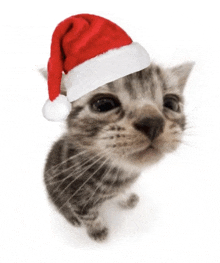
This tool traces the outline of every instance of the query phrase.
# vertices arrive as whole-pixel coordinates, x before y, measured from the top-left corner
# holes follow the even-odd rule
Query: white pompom
[[[42,109],[44,117],[48,120],[53,121],[62,121],[66,119],[71,110],[71,104],[67,99],[67,97],[63,95],[59,95],[54,101],[47,100]]]

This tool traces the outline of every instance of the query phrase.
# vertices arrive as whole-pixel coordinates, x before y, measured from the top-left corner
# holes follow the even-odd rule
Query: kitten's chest
[[[71,186],[69,190],[72,192],[78,191],[78,193],[84,195],[90,195],[97,196],[95,195],[106,197],[112,197],[122,192],[128,188],[135,182],[139,175],[138,173],[128,173],[122,169],[118,167],[113,167],[107,164],[103,165],[101,163],[97,163],[97,164],[87,169],[85,173],[79,171],[83,169],[82,167],[77,171],[72,170],[72,178],[68,179],[72,181]],[[97,168],[101,166],[101,168]]]
[[[138,178],[139,174],[127,175],[121,171],[119,172],[121,173],[109,173],[107,177],[104,180],[103,177],[99,175],[94,177],[91,181],[88,181],[88,183],[84,190],[84,193],[82,193],[84,196],[84,201],[85,201],[87,205],[86,206],[88,207],[101,204],[105,201],[109,199],[111,199],[117,196],[125,191],[131,186],[137,178]]]
[[[139,177],[139,173],[125,171],[124,169],[118,166],[112,165],[109,160],[101,157],[97,157],[92,155],[83,154],[76,158],[73,157],[67,158],[71,161],[66,162],[66,167],[63,167],[64,171],[68,171],[63,174],[67,179],[65,184],[69,184],[69,192],[77,192],[77,195],[82,196],[96,196],[96,195],[105,197],[114,196],[123,191],[131,185]],[[67,182],[68,180],[71,182]]]
[[[96,192],[106,197],[109,196],[114,196],[130,187],[131,183],[132,185],[138,177],[140,175],[137,173],[129,174],[125,171],[121,169],[117,168],[113,168],[111,172],[111,169],[112,168],[107,167],[108,170],[110,170],[108,173],[98,174],[96,175],[91,183],[94,187]]]

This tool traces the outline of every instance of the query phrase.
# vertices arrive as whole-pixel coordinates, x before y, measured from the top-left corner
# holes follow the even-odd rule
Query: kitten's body
[[[53,201],[59,209],[70,222],[80,225],[81,221],[85,221],[89,214],[97,208],[106,200],[114,197],[123,192],[132,184],[139,174],[132,172],[128,173],[123,169],[117,166],[115,166],[102,155],[95,152],[84,151],[83,149],[80,150],[64,136],[64,137],[55,143],[49,155],[45,171],[45,177],[47,188]],[[49,168],[53,166],[57,167],[54,169]],[[61,165],[55,166],[60,163],[63,163]]]
[[[72,103],[72,110],[67,120],[67,130],[60,140],[54,144],[50,152],[46,163],[44,176],[46,185],[50,198],[64,216],[74,225],[85,225],[90,236],[97,240],[104,240],[107,235],[107,228],[98,213],[98,208],[105,200],[110,199],[126,192],[129,187],[138,177],[143,168],[160,160],[165,153],[175,150],[180,143],[185,124],[185,117],[183,111],[182,91],[192,67],[191,63],[171,69],[165,70],[155,65],[141,71],[107,84],[86,95]],[[115,105],[112,109],[102,112],[96,111],[96,107],[102,98],[112,98],[113,95]],[[123,207],[134,207],[138,200],[137,194],[130,194],[120,202]],[[167,97],[178,96],[178,110],[174,104],[170,109],[171,97],[167,104]]]

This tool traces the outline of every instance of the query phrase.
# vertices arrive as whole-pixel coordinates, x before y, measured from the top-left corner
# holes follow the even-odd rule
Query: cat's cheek
[[[162,154],[171,153],[177,150],[180,145],[181,141],[180,136],[177,137],[179,138],[173,138],[169,136],[162,136],[154,143],[154,147],[159,150],[158,151],[162,153]]]
[[[177,149],[181,143],[182,137],[182,131],[178,124],[176,122],[169,120],[167,120],[165,125],[163,133],[153,142],[153,146],[160,152],[164,154],[173,152],[173,151],[177,150]]]
[[[179,146],[179,143],[169,143],[165,142],[161,147],[161,151],[164,153],[171,153],[175,151],[176,151]]]

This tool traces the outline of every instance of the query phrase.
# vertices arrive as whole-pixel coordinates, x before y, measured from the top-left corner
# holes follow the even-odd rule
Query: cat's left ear
[[[195,64],[195,62],[189,62],[176,66],[172,68],[170,68],[171,74],[174,78],[175,80],[176,78],[175,84],[177,85],[175,85],[179,92],[183,93],[184,88],[186,84],[188,78]]]

